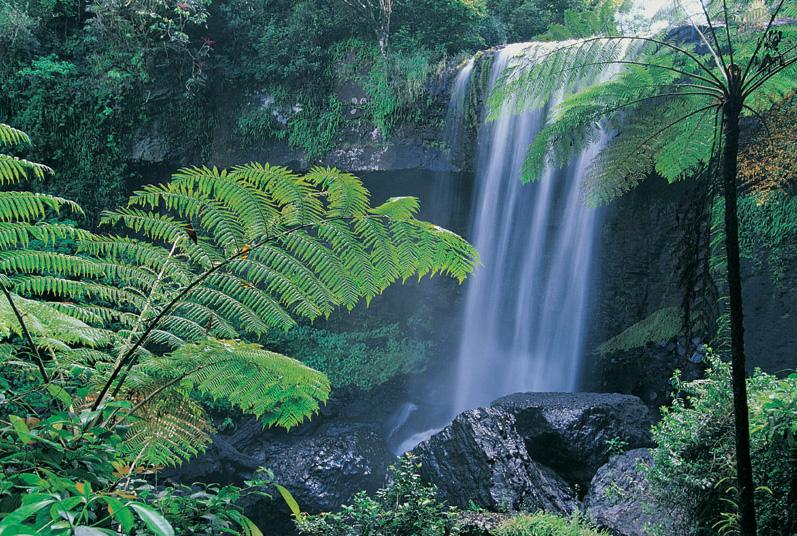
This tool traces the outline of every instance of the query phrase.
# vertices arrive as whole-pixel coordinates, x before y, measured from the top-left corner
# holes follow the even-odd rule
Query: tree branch
[[[49,378],[45,369],[43,360],[39,351],[33,340],[22,315],[16,306],[11,294],[5,284],[0,283],[0,286],[8,301],[21,327],[22,332],[36,359],[36,363],[41,376],[45,383],[49,383]]]

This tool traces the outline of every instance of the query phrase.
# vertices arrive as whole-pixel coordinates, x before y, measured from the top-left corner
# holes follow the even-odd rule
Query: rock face
[[[678,536],[685,533],[680,522],[682,515],[678,512],[666,511],[652,499],[641,465],[650,465],[652,460],[648,449],[636,449],[614,457],[604,466],[600,468],[592,480],[589,492],[583,502],[584,513],[596,524],[609,530],[614,534],[621,536],[648,536],[652,534],[663,534]]]
[[[451,424],[414,449],[413,453],[418,456],[422,466],[421,475],[437,486],[442,498],[455,505],[466,508],[471,500],[484,508],[503,510],[543,510],[567,515],[577,509],[577,501],[574,493],[564,481],[549,469],[530,459],[522,438],[516,433],[514,416],[497,408],[479,408],[459,414]]]
[[[173,478],[185,482],[201,481],[239,484],[250,477],[258,467],[265,466],[273,471],[275,481],[286,487],[295,496],[303,511],[311,513],[335,510],[347,503],[358,490],[365,490],[372,493],[384,485],[388,466],[396,459],[387,449],[382,432],[376,427],[362,423],[333,422],[291,433],[263,431],[257,422],[249,421],[241,425],[232,435],[215,437],[213,445],[204,456],[179,468]],[[273,528],[275,534],[293,534],[293,528],[289,512],[280,500],[272,501],[259,498],[245,506],[248,514],[259,526]]]
[[[311,512],[328,511],[339,507],[350,499],[356,491],[363,489],[371,493],[384,484],[387,465],[392,462],[392,456],[387,450],[381,433],[366,426],[332,425],[321,430],[319,434],[300,439],[289,444],[268,443],[263,450],[263,463],[273,470],[277,481],[289,489],[304,510]]]
[[[494,401],[491,405],[515,416],[517,432],[524,442],[527,451],[532,459],[551,468],[569,482],[585,488],[597,470],[608,461],[607,440],[618,438],[626,442],[629,448],[653,446],[648,430],[651,423],[649,411],[639,398],[630,395],[591,393],[517,393]]]

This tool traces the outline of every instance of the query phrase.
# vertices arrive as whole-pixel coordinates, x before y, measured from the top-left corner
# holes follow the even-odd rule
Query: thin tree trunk
[[[749,415],[746,384],[746,362],[744,344],[744,335],[737,204],[737,162],[739,147],[739,124],[740,106],[733,102],[728,102],[725,107],[725,143],[723,151],[723,185],[725,206],[724,217],[726,240],[727,270],[729,288],[733,393],[738,495],[741,532],[744,536],[756,536],[756,522],[754,498],[754,489],[750,451]]]

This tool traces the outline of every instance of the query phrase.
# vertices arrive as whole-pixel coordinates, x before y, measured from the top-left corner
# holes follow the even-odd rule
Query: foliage
[[[435,488],[424,484],[417,473],[419,466],[413,455],[409,454],[402,457],[397,465],[391,468],[391,479],[390,484],[376,492],[375,497],[371,498],[363,491],[356,494],[351,505],[344,506],[339,512],[307,516],[297,524],[300,533],[312,536],[380,536],[390,534],[412,534],[418,536],[440,536],[454,534],[455,511],[438,501]]]
[[[105,212],[101,220],[124,233],[78,237],[72,254],[18,247],[0,264],[17,294],[27,299],[46,298],[52,306],[99,331],[97,345],[67,345],[59,362],[84,368],[89,385],[100,392],[95,408],[112,388],[113,395],[141,401],[130,411],[143,419],[129,427],[125,446],[152,464],[176,463],[195,455],[209,439],[210,428],[203,411],[187,396],[193,391],[223,399],[262,419],[263,425],[294,426],[316,411],[330,390],[327,378],[300,363],[252,344],[221,339],[257,337],[296,326],[296,317],[310,320],[330,314],[337,306],[352,308],[362,299],[369,300],[398,280],[440,272],[462,279],[476,262],[473,250],[458,236],[413,218],[419,204],[413,198],[396,198],[372,209],[367,192],[353,175],[319,167],[302,177],[282,168],[250,164],[227,171],[199,167],[181,170],[168,184],[147,187],[131,196],[129,207]]]
[[[402,337],[399,324],[388,324],[377,328],[360,331],[337,332],[306,326],[297,327],[284,334],[274,333],[269,335],[265,344],[297,359],[311,367],[326,374],[334,388],[353,387],[368,391],[398,375],[416,372],[424,367],[428,359],[429,344],[422,341]]]
[[[22,2],[18,0],[3,0],[0,11],[11,15],[8,26],[0,27],[0,47],[0,118],[24,129],[36,139],[35,155],[41,159],[46,153],[49,163],[60,170],[59,181],[45,183],[44,188],[75,199],[87,207],[91,224],[99,207],[122,203],[128,181],[141,180],[130,161],[130,149],[141,136],[140,121],[152,119],[172,102],[182,102],[182,110],[200,90],[207,74],[204,66],[211,47],[195,34],[207,23],[206,0],[188,1],[167,0],[122,2],[115,0],[95,0],[88,2]],[[180,120],[164,114],[163,126],[179,126]],[[195,139],[203,139],[197,132]]]
[[[585,12],[589,6],[589,2],[582,0],[559,0],[551,1],[529,0],[490,0],[488,3],[489,11],[501,28],[505,42],[527,42],[548,31],[549,27],[554,24],[560,24],[564,22],[564,13],[568,10]]]
[[[116,234],[96,234],[59,223],[41,223],[64,206],[80,211],[76,204],[50,196],[10,191],[0,192],[0,220],[7,225],[0,249],[0,280],[8,307],[0,308],[0,373],[3,463],[8,466],[0,492],[5,494],[3,526],[24,523],[35,514],[34,527],[71,530],[70,519],[105,529],[116,523],[129,534],[135,520],[124,512],[135,511],[144,525],[157,534],[174,533],[162,516],[141,502],[112,503],[114,491],[126,493],[135,474],[183,462],[202,451],[212,428],[194,393],[222,400],[262,419],[263,424],[290,428],[313,414],[327,397],[331,386],[326,376],[294,360],[240,339],[295,327],[297,318],[310,320],[373,298],[394,282],[440,272],[462,280],[477,263],[475,251],[455,234],[414,218],[419,203],[413,198],[394,198],[373,208],[367,191],[356,177],[333,169],[317,168],[302,176],[285,169],[252,163],[229,170],[190,168],[179,171],[168,184],[148,186],[134,194],[125,208],[104,212],[101,221],[116,228]],[[257,528],[233,509],[222,515],[219,510],[246,491],[215,487],[201,496],[215,512],[219,526],[235,525],[254,535]],[[47,173],[48,168],[17,158],[4,158],[0,178],[11,185]],[[20,504],[21,490],[35,484],[51,494],[39,502]],[[23,132],[1,125],[0,140],[4,145],[29,141]],[[195,515],[185,511],[178,524],[196,523]],[[139,489],[125,499],[156,497]],[[173,490],[167,502],[180,501],[180,490]],[[277,488],[288,501],[288,490]],[[25,497],[43,497],[36,491]],[[62,513],[77,508],[80,514]]]
[[[90,527],[99,533],[115,533],[109,528],[117,527],[130,534],[136,525],[144,526],[157,536],[174,535],[172,527],[161,514],[150,506],[134,499],[135,495],[120,490],[114,491],[112,486],[120,480],[114,474],[121,465],[116,449],[122,439],[110,430],[90,425],[94,418],[91,411],[83,410],[78,413],[67,411],[54,412],[43,420],[36,417],[21,418],[11,414],[0,428],[0,450],[4,455],[0,461],[3,471],[0,480],[0,533],[21,534],[36,532],[57,535],[92,533]]]
[[[209,161],[218,140],[231,146],[283,139],[313,161],[342,143],[344,131],[371,132],[375,127],[388,136],[400,125],[432,125],[443,118],[438,107],[430,104],[426,91],[444,63],[455,63],[461,54],[505,42],[505,25],[531,21],[542,34],[551,22],[561,22],[566,8],[582,8],[580,2],[559,2],[554,5],[537,0],[507,2],[478,0],[395,0],[393,7],[390,56],[387,65],[380,51],[377,37],[369,21],[342,8],[342,1],[312,0],[289,1],[207,0],[104,0],[51,2],[0,0],[0,120],[21,126],[35,138],[34,156],[59,169],[59,180],[45,182],[43,189],[77,200],[87,211],[90,226],[102,207],[123,203],[128,185],[143,184],[147,173],[169,161]],[[365,114],[352,116],[338,98],[351,74],[341,67],[339,53],[354,39],[368,52],[359,64],[356,77],[370,96]],[[533,17],[514,16],[515,5],[536,6]],[[263,98],[274,102],[262,110]]]
[[[559,517],[551,514],[540,513],[536,514],[523,514],[514,517],[500,525],[494,532],[496,536],[607,536],[608,532],[603,531],[592,528],[588,523],[580,519],[578,515],[568,518]]]
[[[795,144],[797,123],[797,99],[792,98],[768,112],[754,134],[753,139],[740,153],[740,180],[755,193],[766,193],[780,190],[787,191],[797,178],[797,165],[793,156],[797,148]]]
[[[378,47],[359,40],[351,40],[340,44],[337,54],[338,61],[345,62],[346,66],[341,76],[342,80],[355,82],[363,89],[367,96],[364,110],[366,119],[380,130],[382,134],[387,137],[395,126],[405,121],[413,119],[410,114],[419,108],[419,102],[424,95],[427,80],[434,71],[433,56],[422,48],[413,48],[394,50],[386,65],[379,53]]]
[[[785,276],[789,262],[797,257],[797,197],[777,192],[746,196],[740,199],[738,209],[740,224],[743,229],[740,238],[741,255],[757,265],[766,264],[775,281],[780,283]]]
[[[243,514],[242,499],[259,496],[271,498],[272,494],[262,491],[274,486],[273,477],[269,471],[260,469],[253,479],[245,481],[243,487],[232,485],[221,486],[216,484],[195,483],[191,485],[171,485],[160,490],[144,482],[137,487],[137,492],[156,509],[162,512],[174,528],[176,534],[185,534],[213,536],[220,534],[244,534],[255,536],[262,534],[257,526]]]
[[[656,311],[646,318],[627,328],[619,334],[600,344],[597,349],[598,353],[605,355],[620,351],[624,351],[643,347],[650,343],[655,343],[669,340],[681,333],[683,313],[679,307],[668,307]]]
[[[681,382],[677,372],[673,380],[677,393],[671,408],[663,408],[663,418],[652,430],[657,446],[652,452],[654,463],[648,474],[652,489],[658,501],[676,508],[685,509],[692,523],[691,534],[711,534],[732,532],[736,527],[735,457],[733,443],[732,397],[729,365],[710,355],[711,366],[704,379],[688,383]],[[757,370],[748,380],[753,468],[758,487],[756,493],[759,529],[761,534],[791,534],[797,531],[797,509],[792,484],[797,452],[797,373],[781,379]]]
[[[589,200],[595,203],[607,202],[634,187],[653,170],[671,182],[687,178],[713,159],[720,144],[720,116],[723,94],[718,88],[724,76],[720,59],[698,57],[692,45],[664,41],[654,38],[617,36],[611,25],[596,36],[538,46],[513,68],[491,98],[494,111],[504,100],[515,98],[517,110],[537,109],[545,105],[556,90],[575,91],[558,104],[553,118],[532,143],[524,167],[523,180],[537,180],[547,165],[561,166],[604,132],[622,129],[623,135],[608,140],[608,145],[592,163],[585,188]],[[772,71],[766,66],[752,67],[757,56],[760,30],[737,23],[730,28],[728,38],[734,41],[734,60],[740,65],[751,65],[748,89],[752,92],[743,112],[751,116],[760,115],[794,89],[793,81],[796,67],[784,56],[784,71]],[[790,41],[797,37],[794,26],[787,25],[778,29],[782,34],[782,50],[787,52]],[[620,74],[601,80],[601,75],[609,63],[622,67]],[[584,80],[598,80],[587,88],[576,92]],[[583,37],[581,28],[570,28],[572,37]],[[716,10],[712,3],[707,9]]]
[[[455,54],[463,50],[474,51],[485,46],[485,40],[480,34],[487,12],[485,0],[399,0],[396,4],[393,22],[395,29],[393,43],[401,49],[421,46],[430,51],[441,50],[448,54]]]
[[[622,454],[629,450],[629,443],[621,438],[616,436],[606,439],[604,443],[604,451],[609,457]]]

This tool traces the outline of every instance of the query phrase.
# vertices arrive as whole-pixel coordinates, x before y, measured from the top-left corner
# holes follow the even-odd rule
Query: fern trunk
[[[732,99],[724,106],[725,124],[722,173],[725,208],[724,218],[726,239],[727,273],[729,288],[733,400],[734,407],[736,456],[740,523],[741,533],[745,536],[756,536],[756,520],[754,498],[754,489],[750,449],[749,414],[746,384],[746,359],[744,345],[743,306],[740,267],[739,234],[737,207],[737,163],[739,148],[739,123],[741,106]]]

